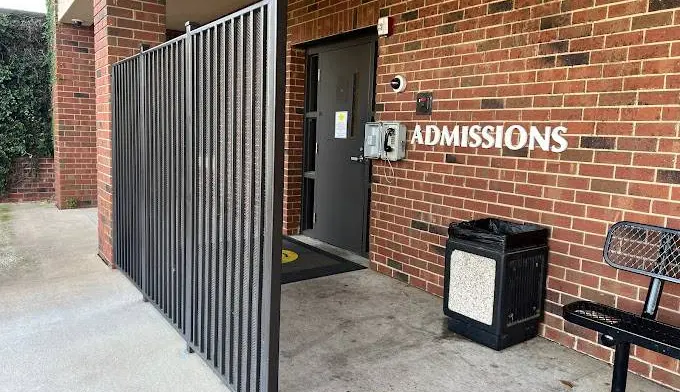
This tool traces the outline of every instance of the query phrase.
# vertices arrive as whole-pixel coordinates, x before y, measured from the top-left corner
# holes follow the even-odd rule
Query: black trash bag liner
[[[463,222],[456,224],[454,223],[450,224],[449,233],[451,237],[480,243],[493,244],[503,244],[509,236],[532,232],[544,232],[546,229],[540,226],[529,224],[522,224],[490,218]]]

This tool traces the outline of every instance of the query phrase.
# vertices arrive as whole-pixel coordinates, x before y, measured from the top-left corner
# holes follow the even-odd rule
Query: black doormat
[[[281,278],[282,284],[291,283],[321,277],[365,269],[364,267],[327,252],[312,247],[290,238],[284,237],[282,241],[282,274]]]

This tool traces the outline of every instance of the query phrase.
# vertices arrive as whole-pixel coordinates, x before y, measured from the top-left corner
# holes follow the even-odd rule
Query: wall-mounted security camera
[[[391,80],[390,85],[394,92],[396,93],[400,93],[404,91],[405,91],[407,82],[406,81],[405,77],[401,75],[397,75],[396,77]]]
[[[78,27],[82,27],[84,23],[82,20],[78,19],[72,19],[72,22],[73,26]]]

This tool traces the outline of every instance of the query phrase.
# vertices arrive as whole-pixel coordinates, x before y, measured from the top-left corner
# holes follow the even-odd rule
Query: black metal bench
[[[604,260],[612,267],[634,273],[649,276],[651,281],[641,316],[605,305],[586,301],[577,301],[563,307],[563,318],[570,322],[599,332],[602,345],[615,348],[615,353],[612,386],[612,392],[625,392],[626,386],[628,364],[631,344],[661,353],[680,360],[680,328],[656,320],[661,295],[665,281],[680,283],[680,231],[654,226],[628,222],[621,222],[612,226],[608,233],[603,252]]]

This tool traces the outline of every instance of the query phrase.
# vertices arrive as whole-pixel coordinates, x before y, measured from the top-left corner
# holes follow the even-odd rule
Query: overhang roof
[[[167,29],[183,31],[186,21],[190,21],[198,23],[199,25],[208,23],[239,9],[256,2],[253,0],[230,0],[226,1],[204,0],[166,0],[166,19]],[[93,4],[92,0],[58,0],[58,20],[63,23],[71,23],[76,20],[82,21],[82,24],[88,26],[93,24]]]

